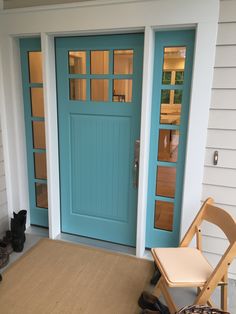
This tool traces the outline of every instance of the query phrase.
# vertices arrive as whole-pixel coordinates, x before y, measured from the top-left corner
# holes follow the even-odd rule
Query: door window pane
[[[46,159],[46,153],[34,153],[34,157],[35,171],[35,178],[38,179],[47,179]]]
[[[161,90],[161,106],[160,123],[163,124],[170,124],[179,125],[180,123],[181,108],[182,100],[182,90]]]
[[[114,74],[133,74],[133,50],[114,50]]]
[[[107,79],[92,79],[91,82],[91,100],[94,101],[108,101],[109,97],[109,89],[108,91],[109,85],[109,80]]]
[[[44,121],[33,121],[33,138],[34,148],[39,149],[44,149],[46,148],[45,141],[45,126]]]
[[[48,208],[48,199],[47,188],[47,184],[43,183],[37,183],[35,184],[36,198],[36,206],[42,208]]]
[[[159,132],[158,152],[158,159],[159,161],[176,162],[178,158],[178,154],[179,136],[179,131],[177,130],[164,129],[160,129]]]
[[[154,228],[170,231],[174,230],[173,229],[173,221],[174,207],[174,203],[162,201],[155,201],[155,215]]]
[[[109,51],[91,51],[91,74],[109,74]]]
[[[162,73],[162,84],[166,84],[170,85],[171,84],[175,85],[175,84],[179,85],[183,84],[184,78],[185,59],[186,57],[186,47],[165,47],[164,50],[163,75]]]
[[[176,168],[174,167],[170,167],[158,166],[157,172],[156,189],[156,195],[161,196],[174,198],[175,194],[176,182]]]
[[[114,80],[113,81],[113,101],[116,102],[131,102],[132,100],[132,79],[116,79]]]
[[[72,74],[86,74],[86,52],[84,51],[69,51],[69,73]]]
[[[70,88],[70,100],[78,100],[85,101],[86,99],[86,79],[71,79],[69,80]]]
[[[30,52],[28,53],[29,63],[29,67],[30,83],[41,83],[43,82],[42,73],[42,53],[40,52]]]
[[[37,117],[44,117],[44,105],[43,92],[43,88],[38,88],[39,87],[35,88],[31,88],[31,100],[32,116]]]

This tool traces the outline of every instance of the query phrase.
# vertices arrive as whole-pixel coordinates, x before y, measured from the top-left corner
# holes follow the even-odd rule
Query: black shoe
[[[0,268],[2,268],[6,266],[8,264],[9,260],[9,255],[7,251],[7,247],[6,244],[1,242],[0,245]]]
[[[143,309],[147,309],[153,311],[158,311],[162,314],[170,314],[168,307],[161,303],[159,299],[155,296],[146,291],[144,291],[141,295],[138,301],[139,306]]]
[[[19,218],[19,216],[15,216],[15,214],[13,219],[11,219],[11,224],[12,242],[12,246],[14,251],[16,252],[20,252],[23,250],[24,246],[25,239],[24,228],[24,224],[22,224]]]

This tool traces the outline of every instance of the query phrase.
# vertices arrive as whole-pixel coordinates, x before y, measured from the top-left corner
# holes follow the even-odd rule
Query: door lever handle
[[[134,161],[133,170],[133,184],[134,188],[138,188],[139,171],[139,164],[138,160],[136,160]]]

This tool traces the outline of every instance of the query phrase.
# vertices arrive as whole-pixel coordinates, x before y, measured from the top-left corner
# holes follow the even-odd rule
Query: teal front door
[[[58,38],[56,40],[56,60],[59,132],[61,207],[61,218],[62,232],[74,234],[134,246],[136,242],[137,172],[134,167],[135,142],[139,139],[142,77],[143,39],[143,34],[131,34],[129,35],[116,35]]]
[[[184,30],[186,31],[156,32],[155,39],[155,48],[153,90],[150,145],[149,179],[148,196],[146,238],[146,247],[160,247],[177,246],[179,242],[182,199],[183,183],[185,163],[186,144],[188,125],[191,82],[194,45],[195,32],[192,30]]]

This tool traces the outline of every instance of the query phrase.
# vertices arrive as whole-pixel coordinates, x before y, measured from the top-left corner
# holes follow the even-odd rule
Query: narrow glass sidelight
[[[156,32],[155,39],[154,73],[153,84],[153,92],[151,126],[150,155],[149,182],[147,228],[147,247],[162,246],[176,246],[179,241],[181,209],[185,162],[185,156],[187,136],[192,66],[195,36],[195,32],[191,30],[186,31],[170,31]]]
[[[28,183],[30,210],[30,220],[31,224],[46,227],[48,227],[48,209],[47,180],[46,151],[45,124],[43,81],[43,77],[42,56],[40,38],[23,38],[19,40],[20,44],[21,67],[22,73],[22,84],[24,105],[25,127],[27,150]]]

